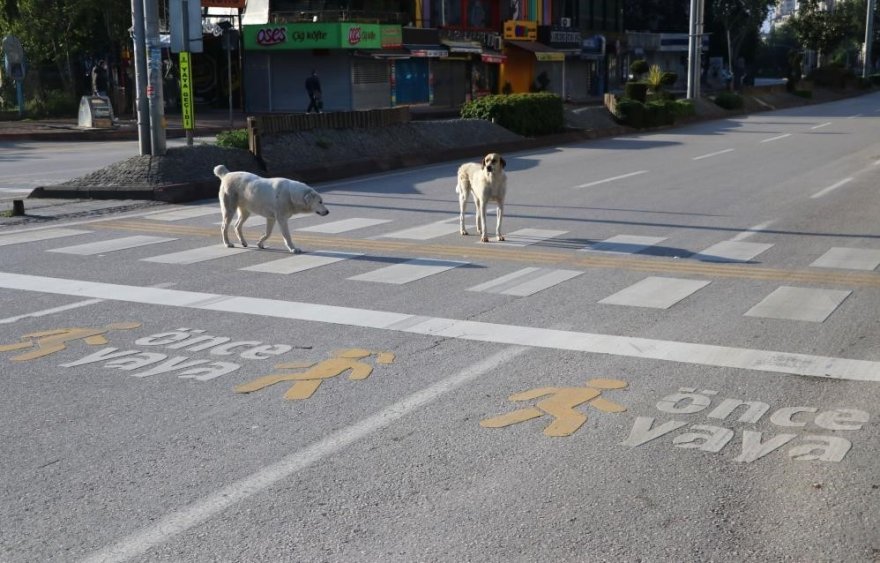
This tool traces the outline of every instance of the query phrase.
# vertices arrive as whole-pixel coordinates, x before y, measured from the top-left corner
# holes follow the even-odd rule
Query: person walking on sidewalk
[[[310,100],[310,102],[306,113],[311,113],[312,109],[317,113],[322,113],[323,104],[321,86],[316,70],[312,70],[311,75],[305,80],[305,87]]]
[[[98,62],[92,70],[91,76],[92,82],[92,94],[106,99],[109,86],[107,64],[105,60],[101,59]]]

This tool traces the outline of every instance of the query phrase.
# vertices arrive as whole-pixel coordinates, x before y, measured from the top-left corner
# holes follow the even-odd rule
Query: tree
[[[748,38],[757,36],[761,27],[766,20],[771,7],[775,6],[777,0],[712,0],[713,15],[716,22],[722,26],[727,37],[730,62],[734,72],[734,84],[739,85],[744,69],[737,64],[744,43]]]
[[[130,3],[124,0],[0,0],[0,27],[4,34],[15,35],[21,42],[27,56],[29,69],[37,72],[37,88],[43,89],[42,80],[57,82],[65,92],[75,96],[81,69],[81,61],[93,54],[109,52],[113,46],[128,38],[127,28],[131,25]]]
[[[688,26],[689,0],[623,0],[624,20],[626,28],[635,31],[662,32],[687,32]]]
[[[798,11],[790,20],[790,24],[798,40],[804,47],[819,52],[821,61],[821,54],[830,53],[844,42],[847,36],[847,16],[845,10],[836,10],[830,11],[823,9],[823,4],[818,0],[801,0]]]

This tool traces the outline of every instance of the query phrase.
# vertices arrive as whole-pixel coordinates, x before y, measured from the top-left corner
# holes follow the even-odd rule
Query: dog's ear
[[[500,160],[502,168],[506,168],[506,160],[502,157]]]

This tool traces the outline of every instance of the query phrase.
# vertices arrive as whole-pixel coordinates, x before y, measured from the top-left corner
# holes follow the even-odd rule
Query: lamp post
[[[224,20],[217,24],[223,31],[223,44],[227,54],[227,82],[228,96],[229,122],[230,128],[234,127],[232,100],[232,78],[231,63],[232,65],[231,52],[233,47],[232,42],[235,35],[232,29],[233,25],[230,21]]]

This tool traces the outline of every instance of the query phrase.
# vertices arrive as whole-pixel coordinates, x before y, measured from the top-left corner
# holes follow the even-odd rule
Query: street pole
[[[138,129],[139,155],[151,155],[150,126],[150,119],[146,96],[146,79],[147,73],[146,68],[144,14],[144,6],[142,0],[131,0],[133,25],[131,34],[133,42],[133,57],[135,65],[135,101]]]
[[[227,72],[228,94],[229,116],[229,123],[231,130],[234,126],[232,100],[233,96],[232,91],[232,79],[231,60],[232,62],[231,53],[232,48],[231,41],[231,27],[224,30],[227,55]]]
[[[143,0],[145,38],[148,52],[147,69],[147,95],[150,118],[150,134],[153,156],[164,155],[166,151],[166,145],[162,88],[162,72],[161,47],[159,35],[158,8],[158,0]]]
[[[865,49],[863,71],[863,78],[867,79],[870,73],[872,58],[873,28],[874,0],[868,0],[867,3],[866,29],[865,42]]]
[[[686,98],[692,100],[697,97],[697,82],[699,78],[697,56],[698,43],[697,30],[698,5],[702,0],[691,0],[690,5],[689,37],[688,46],[688,65],[687,88]]]
[[[189,62],[190,43],[189,30],[189,13],[188,0],[182,0],[182,26],[183,52]],[[182,114],[189,111],[191,107],[191,70],[188,62],[185,71],[188,75],[185,78],[186,87],[190,90],[186,93],[186,100],[182,92],[181,99],[181,110]],[[193,146],[193,129],[184,122],[185,137],[187,146]],[[184,77],[181,77],[181,85],[183,86]],[[191,114],[189,118],[194,120]]]

